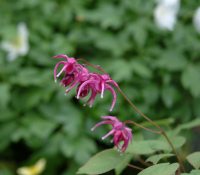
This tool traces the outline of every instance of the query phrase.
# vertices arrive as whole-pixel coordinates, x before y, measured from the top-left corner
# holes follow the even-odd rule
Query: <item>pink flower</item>
[[[78,63],[77,62],[74,58],[71,58],[66,55],[62,54],[52,57],[55,58],[63,58],[67,61],[61,61],[57,63],[54,69],[54,76],[55,82],[59,76],[60,77],[64,72],[64,75],[62,79],[61,80],[61,84],[66,87],[69,86],[69,87],[70,88],[66,89],[66,93],[67,93],[72,89],[79,83],[86,81],[88,79],[89,73],[87,69]],[[63,66],[59,73],[57,73],[57,70],[60,65],[64,65]]]
[[[95,125],[91,130],[93,131],[98,127],[105,124],[109,124],[112,125],[112,130],[106,134],[106,135],[102,137],[102,140],[106,139],[108,136],[113,135],[113,140],[114,144],[121,152],[125,152],[126,148],[127,150],[128,145],[132,140],[132,130],[130,128],[126,127],[124,123],[119,121],[116,117],[112,116],[104,116],[102,117],[103,121],[100,122]],[[119,144],[122,142],[123,142],[123,145]]]
[[[93,104],[97,94],[101,94],[101,98],[103,98],[104,92],[106,90],[110,91],[113,97],[112,106],[111,104],[110,111],[112,111],[115,105],[116,101],[116,94],[114,88],[113,90],[113,86],[117,87],[118,86],[116,82],[110,78],[110,76],[106,74],[100,75],[101,74],[91,73],[90,72],[88,80],[84,81],[85,82],[80,83],[79,87],[77,89],[77,99],[86,97],[89,93],[91,90],[91,95],[87,102],[87,105],[88,103],[91,108]]]
[[[108,74],[104,74],[102,75],[95,73],[90,73],[84,66],[80,64],[73,58],[68,57],[67,55],[61,54],[53,57],[54,58],[64,58],[65,60],[66,61],[61,61],[57,63],[54,69],[54,78],[56,82],[57,78],[62,76],[61,83],[64,87],[67,87],[66,92],[67,93],[71,90],[77,86],[77,96],[76,94],[77,99],[86,97],[90,94],[91,94],[87,102],[85,103],[87,104],[91,107],[92,107],[96,97],[99,93],[100,94],[102,99],[104,95],[104,91],[106,90],[110,91],[113,97],[113,100],[110,109],[110,111],[112,111],[116,103],[116,95],[115,91],[113,87],[118,87],[117,83],[113,80],[112,80]],[[62,67],[58,74],[57,72],[58,68],[61,66],[62,64]]]

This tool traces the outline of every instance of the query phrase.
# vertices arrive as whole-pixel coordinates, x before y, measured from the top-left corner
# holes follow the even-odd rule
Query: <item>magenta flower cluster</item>
[[[65,61],[60,61],[55,65],[54,72],[54,77],[55,83],[59,77],[61,78],[60,82],[62,86],[66,87],[66,93],[70,92],[72,89],[76,88],[76,98],[81,99],[85,97],[91,95],[86,103],[86,104],[92,107],[98,93],[102,99],[104,95],[104,91],[110,91],[113,97],[112,103],[110,109],[112,111],[116,103],[116,97],[117,99],[116,93],[114,87],[118,87],[118,84],[113,80],[112,80],[108,74],[100,74],[91,72],[83,65],[78,63],[75,58],[68,57],[67,55],[62,54],[52,57],[55,58],[63,58]],[[93,131],[97,127],[103,124],[108,124],[112,126],[112,130],[101,139],[107,138],[108,136],[113,135],[113,141],[115,146],[123,153],[132,139],[132,133],[130,128],[126,127],[124,123],[120,122],[116,117],[112,116],[105,116],[101,118],[104,120],[95,125],[92,129]],[[58,68],[60,70],[58,73]],[[123,142],[123,145],[120,143]]]
[[[110,76],[106,74],[100,75],[102,74],[93,73],[89,72],[89,70],[85,67],[77,62],[74,58],[71,58],[66,55],[61,54],[53,57],[56,58],[64,58],[65,60],[66,61],[61,61],[57,63],[54,69],[54,78],[57,82],[57,78],[61,76],[63,74],[61,81],[61,84],[65,87],[67,87],[66,92],[67,93],[74,88],[77,87],[76,92],[77,90],[77,96],[76,94],[77,99],[83,98],[90,94],[91,91],[91,95],[87,102],[87,104],[91,107],[92,107],[96,97],[98,93],[99,95],[100,93],[102,99],[104,95],[104,91],[107,90],[111,92],[113,96],[113,99],[112,104],[110,108],[110,111],[112,111],[115,105],[116,101],[116,93],[114,89],[113,90],[113,86],[116,87],[118,86],[116,82],[110,78]],[[61,64],[63,66],[61,70],[57,73],[58,68]]]
[[[108,136],[113,135],[113,141],[115,146],[122,152],[123,152],[127,149],[128,145],[132,140],[132,130],[130,128],[126,127],[124,123],[120,122],[116,117],[112,116],[102,116],[103,121],[98,123],[91,129],[92,131],[98,127],[105,124],[108,124],[112,126],[112,130],[106,134],[106,135],[102,137],[102,140],[106,139]],[[123,145],[121,145],[121,142],[123,142]]]

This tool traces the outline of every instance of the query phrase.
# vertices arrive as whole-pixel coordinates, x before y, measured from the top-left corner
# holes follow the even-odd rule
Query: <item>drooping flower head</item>
[[[71,58],[66,55],[62,54],[59,55],[52,57],[55,58],[64,58],[65,60],[66,61],[61,61],[57,63],[54,69],[54,80],[56,81],[59,76],[61,76],[61,74],[65,74],[64,75],[61,81],[61,84],[65,87],[69,86],[69,88],[65,91],[68,92],[72,89],[79,83],[84,81],[88,79],[89,72],[88,71],[86,68],[79,64],[77,62],[74,58]],[[57,73],[57,70],[60,65],[64,65],[63,66],[59,73]]]
[[[111,104],[110,111],[112,111],[115,105],[116,101],[116,94],[114,88],[114,87],[118,87],[117,83],[113,80],[112,80],[108,74],[104,74],[102,75],[97,73],[93,73],[89,72],[87,68],[80,64],[73,58],[68,57],[67,55],[62,54],[52,57],[55,58],[64,58],[65,60],[66,61],[61,61],[57,63],[54,69],[54,78],[56,82],[57,78],[62,76],[61,83],[64,87],[67,87],[66,92],[67,93],[72,89],[76,87],[77,85],[77,96],[76,94],[77,99],[87,97],[90,93],[90,97],[86,103],[87,104],[91,107],[92,107],[96,97],[99,93],[100,94],[102,99],[103,97],[105,89],[106,90],[110,91],[113,97],[112,106]],[[58,69],[61,65],[63,65],[62,66],[61,70],[57,74]]]
[[[80,83],[79,87],[77,89],[77,98],[83,98],[89,94],[90,91],[91,93],[91,95],[87,102],[87,105],[88,103],[91,108],[93,104],[97,94],[101,94],[101,98],[103,98],[104,92],[106,90],[110,91],[113,97],[112,106],[111,104],[110,111],[112,111],[115,105],[116,101],[116,95],[115,91],[112,86],[112,85],[116,87],[118,86],[116,82],[110,78],[110,76],[106,74],[100,75],[101,74],[91,73],[90,72],[88,80],[84,81],[85,82]]]
[[[132,130],[126,126],[123,122],[119,121],[115,116],[104,116],[102,117],[103,121],[100,122],[95,125],[91,130],[93,131],[98,127],[105,124],[108,124],[112,126],[112,130],[106,134],[106,135],[102,137],[102,140],[106,139],[109,136],[113,135],[113,140],[114,144],[121,152],[125,152],[126,148],[127,150],[128,145],[132,140]],[[123,142],[122,146],[121,143],[121,142]]]

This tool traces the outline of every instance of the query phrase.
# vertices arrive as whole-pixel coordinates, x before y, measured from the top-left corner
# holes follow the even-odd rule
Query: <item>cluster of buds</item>
[[[106,90],[110,91],[113,97],[112,103],[110,109],[111,112],[115,106],[116,100],[116,93],[113,87],[118,87],[118,84],[113,80],[112,80],[108,74],[100,74],[91,72],[83,65],[78,63],[75,59],[63,54],[58,55],[52,58],[62,58],[65,60],[59,62],[55,65],[54,72],[54,79],[56,83],[57,78],[61,77],[61,82],[60,80],[61,85],[67,88],[66,93],[70,92],[72,89],[76,88],[76,98],[78,99],[83,98],[91,94],[86,104],[92,107],[94,102],[97,95],[100,94],[101,98],[103,98],[105,89]],[[112,116],[102,116],[103,121],[95,125],[92,129],[92,131],[97,127],[103,124],[109,124],[112,126],[112,130],[101,139],[107,138],[108,136],[113,135],[113,141],[115,146],[122,152],[126,150],[128,145],[132,139],[132,131],[130,128],[126,127],[124,123],[119,121],[116,117]],[[58,67],[62,66],[61,70],[58,73]]]

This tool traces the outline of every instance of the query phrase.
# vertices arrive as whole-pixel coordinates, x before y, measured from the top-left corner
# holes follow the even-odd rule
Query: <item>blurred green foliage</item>
[[[136,0],[112,0],[108,1],[92,0],[59,0],[55,1],[45,0],[20,0],[16,1],[8,0],[0,0],[0,41],[11,39],[15,35],[18,22],[25,22],[28,26],[30,50],[26,56],[17,58],[13,63],[6,60],[6,52],[0,50],[0,156],[0,175],[12,175],[18,166],[33,162],[43,156],[49,161],[45,173],[49,175],[61,174],[66,175],[74,174],[78,167],[86,161],[97,149],[97,145],[95,141],[105,130],[99,129],[101,133],[91,133],[90,128],[101,115],[108,114],[108,110],[112,97],[106,93],[103,100],[98,99],[92,109],[85,107],[73,97],[74,93],[64,96],[64,89],[53,82],[53,69],[56,61],[50,58],[55,54],[63,53],[73,57],[84,58],[91,62],[102,66],[117,81],[126,93],[141,110],[155,120],[172,117],[179,122],[186,122],[200,116],[200,41],[200,36],[195,30],[192,24],[192,16],[200,1],[191,1],[185,0],[181,1],[181,7],[178,22],[174,31],[170,32],[158,30],[153,21],[154,1]],[[141,117],[131,111],[131,109],[126,107],[126,103],[119,95],[117,105],[113,112],[122,119],[133,119],[137,121],[142,121]],[[98,149],[100,149],[106,145],[99,145]]]

